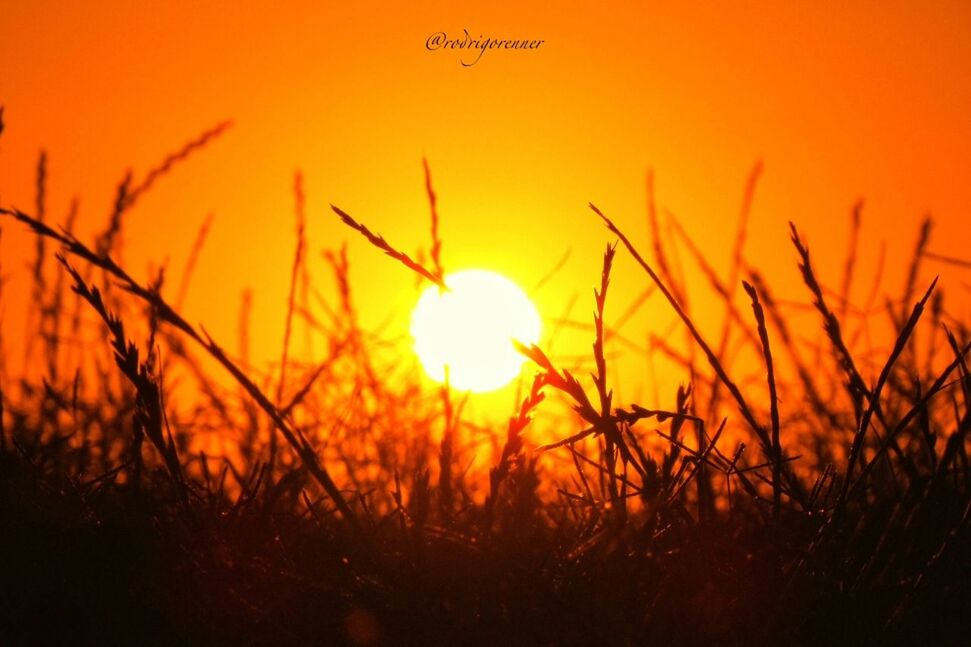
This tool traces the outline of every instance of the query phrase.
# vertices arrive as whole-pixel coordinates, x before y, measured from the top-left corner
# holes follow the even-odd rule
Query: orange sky
[[[592,200],[649,251],[645,214],[644,171],[655,168],[659,203],[676,213],[717,268],[725,269],[746,175],[757,158],[766,163],[752,215],[747,257],[770,274],[783,293],[803,299],[785,224],[791,218],[804,230],[825,281],[838,283],[850,207],[865,196],[863,266],[870,270],[879,239],[887,239],[890,258],[909,259],[919,218],[930,211],[937,220],[933,250],[967,258],[966,228],[971,192],[971,10],[969,2],[743,3],[499,3],[252,3],[15,2],[0,0],[0,103],[6,105],[7,130],[0,139],[0,202],[32,210],[34,166],[39,148],[49,151],[49,217],[61,220],[72,195],[80,195],[82,234],[103,229],[117,183],[129,166],[138,178],[168,152],[225,117],[236,121],[231,132],[167,177],[127,216],[125,260],[139,278],[168,258],[173,289],[200,223],[210,210],[216,217],[184,313],[233,347],[240,292],[249,285],[255,292],[254,336],[266,340],[257,350],[267,359],[277,357],[294,244],[292,178],[295,168],[304,172],[314,274],[327,280],[319,250],[349,239],[352,269],[366,322],[378,322],[394,311],[403,321],[416,297],[413,277],[345,230],[326,206],[332,201],[409,252],[427,244],[427,212],[420,159],[428,157],[439,197],[446,267],[492,267],[528,288],[571,248],[570,262],[535,299],[544,316],[558,317],[574,292],[580,294],[573,316],[587,319],[607,233],[585,206]],[[4,330],[9,341],[21,333],[30,236],[5,223],[1,263],[9,276]],[[474,67],[462,67],[459,52],[426,50],[425,39],[438,30],[459,36],[463,28],[483,37],[544,39],[542,47],[529,51],[488,51]],[[645,284],[629,257],[621,254],[608,309],[616,316]],[[668,327],[672,315],[658,299],[626,330],[635,340]],[[944,267],[954,313],[966,317],[967,275]],[[643,387],[636,357],[626,370],[630,395]],[[903,269],[888,270],[887,287],[898,291]],[[703,329],[718,330],[705,317],[705,304],[698,304]],[[590,339],[580,336],[575,352],[588,352]]]

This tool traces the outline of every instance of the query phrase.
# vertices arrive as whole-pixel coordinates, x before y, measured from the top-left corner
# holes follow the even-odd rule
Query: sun
[[[444,383],[447,369],[449,385],[463,391],[484,392],[497,389],[507,384],[518,375],[524,359],[515,349],[512,339],[527,344],[538,343],[541,326],[540,317],[527,295],[514,283],[500,274],[485,270],[464,270],[446,276],[445,281],[450,290],[443,292],[438,286],[430,286],[423,291],[413,312],[410,327],[416,353],[426,373],[434,380]]]

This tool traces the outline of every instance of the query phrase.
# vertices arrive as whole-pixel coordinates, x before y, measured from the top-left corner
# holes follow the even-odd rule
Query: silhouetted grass
[[[966,262],[929,253],[931,222],[924,223],[901,296],[881,312],[849,302],[863,237],[857,205],[838,295],[827,288],[793,225],[793,252],[808,290],[806,306],[822,323],[823,345],[803,339],[766,278],[744,258],[745,229],[760,165],[749,178],[728,274],[720,277],[682,225],[670,222],[724,311],[717,343],[711,346],[688,306],[685,281],[676,278],[648,177],[652,261],[598,208],[592,208],[648,277],[634,303],[612,305],[617,244],[607,244],[599,279],[591,272],[593,320],[560,322],[591,332],[592,352],[578,370],[538,346],[521,347],[535,374],[503,429],[483,429],[463,414],[464,397],[446,385],[431,393],[357,321],[352,264],[344,248],[324,253],[337,287],[333,304],[309,280],[301,176],[295,181],[297,223],[280,365],[274,371],[254,367],[249,357],[251,295],[242,295],[237,358],[178,312],[189,286],[185,277],[171,306],[162,279],[140,284],[118,262],[123,216],[163,174],[226,130],[222,124],[183,146],[136,183],[126,174],[102,234],[89,246],[73,234],[76,206],[61,230],[45,215],[46,157],[38,164],[35,214],[0,206],[5,222],[24,225],[37,236],[30,307],[43,351],[26,339],[32,371],[1,377],[0,416],[0,631],[1,643],[488,644],[748,644],[959,643],[966,639],[966,608],[971,599],[971,467],[968,460],[971,390],[968,326],[951,316],[935,280],[923,289],[920,260],[942,261],[960,271]],[[611,343],[631,348],[620,327],[657,291],[706,363],[668,337],[653,345],[686,369],[668,408],[616,402],[608,376]],[[341,220],[421,278],[445,287],[437,199],[424,165],[431,224],[428,254],[415,261],[336,206]],[[896,341],[878,358],[859,358],[855,340],[882,321]],[[535,414],[565,404],[573,416],[556,419],[557,440],[540,445],[530,433]],[[729,340],[743,339],[756,372],[732,365]],[[318,354],[302,360],[290,341],[299,325]],[[61,292],[67,280],[85,309],[65,314]],[[171,402],[176,378],[196,390],[190,403]],[[212,218],[200,229],[183,276],[189,277]],[[208,374],[206,356],[227,372],[234,386]],[[734,302],[741,282],[750,305]],[[47,263],[50,244],[61,263]]]

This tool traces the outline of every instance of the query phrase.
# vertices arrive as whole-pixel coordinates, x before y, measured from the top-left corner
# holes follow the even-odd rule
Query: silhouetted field
[[[968,461],[971,335],[921,269],[929,254],[931,222],[922,225],[912,258],[887,260],[910,267],[902,294],[852,304],[861,209],[851,214],[851,241],[838,290],[823,285],[795,225],[791,250],[824,333],[811,340],[793,326],[789,310],[743,253],[748,211],[760,168],[750,178],[727,276],[715,271],[676,221],[677,242],[724,306],[724,325],[716,339],[706,339],[696,325],[652,202],[648,217],[654,233],[650,259],[595,205],[590,214],[607,225],[603,266],[591,273],[591,355],[584,371],[569,371],[538,347],[523,348],[536,379],[523,385],[522,405],[503,428],[484,431],[462,417],[462,395],[445,387],[433,393],[378,349],[380,338],[359,326],[346,250],[326,255],[336,283],[337,302],[323,302],[309,279],[301,182],[295,182],[297,241],[280,363],[269,369],[250,365],[247,298],[241,309],[239,338],[231,350],[178,313],[209,224],[200,231],[181,285],[138,281],[116,259],[125,217],[142,194],[179,162],[226,130],[222,124],[178,150],[139,180],[127,175],[101,234],[89,244],[74,237],[75,212],[62,225],[45,212],[45,158],[38,163],[36,204],[30,212],[3,205],[3,230],[24,226],[36,234],[29,315],[35,334],[5,352],[23,352],[30,370],[20,377],[3,370],[0,460],[0,643],[483,644],[957,644],[966,640],[971,587],[971,468]],[[684,369],[683,383],[663,410],[613,401],[605,349],[620,333],[605,322],[613,260],[628,253],[643,270],[644,289],[661,294],[683,325],[674,340],[656,340],[654,351]],[[444,280],[435,196],[428,176],[432,226],[427,258],[412,258],[335,206],[344,222],[425,282]],[[550,445],[537,446],[528,433],[536,411],[565,403],[572,412]],[[759,358],[758,383],[733,376],[729,357],[741,343]],[[312,335],[327,358],[310,364],[291,351],[292,336]],[[875,327],[888,328],[894,343],[860,357],[861,340]],[[173,378],[191,396],[191,407],[173,403]],[[486,470],[469,467],[475,454],[494,456]],[[945,271],[963,271],[945,258]]]

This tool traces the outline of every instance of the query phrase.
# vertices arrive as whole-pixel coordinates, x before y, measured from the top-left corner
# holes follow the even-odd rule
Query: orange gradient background
[[[79,235],[87,241],[104,228],[117,185],[128,167],[139,177],[188,139],[225,118],[235,120],[233,129],[159,182],[125,218],[124,261],[139,280],[168,260],[169,294],[174,292],[200,223],[210,211],[216,216],[183,312],[233,349],[241,291],[250,286],[255,294],[252,335],[258,360],[278,359],[294,245],[293,173],[300,168],[306,185],[310,269],[328,294],[331,279],[319,251],[349,241],[352,278],[365,327],[395,317],[388,334],[402,334],[417,293],[412,276],[344,227],[328,209],[333,202],[410,254],[428,245],[428,212],[420,160],[428,158],[439,199],[446,270],[480,266],[502,272],[528,290],[570,249],[567,265],[533,296],[549,331],[576,294],[572,318],[589,322],[604,244],[613,240],[585,205],[595,202],[647,253],[651,249],[645,214],[645,173],[655,169],[658,205],[675,213],[720,272],[727,268],[746,176],[758,158],[765,164],[752,212],[746,257],[765,272],[779,295],[805,301],[785,223],[794,219],[809,241],[823,281],[835,286],[842,270],[852,202],[866,198],[857,298],[867,289],[881,239],[889,246],[885,288],[899,295],[920,217],[929,212],[937,220],[931,250],[966,258],[971,181],[971,6],[968,2],[742,3],[535,3],[325,2],[253,3],[0,2],[0,99],[8,126],[0,139],[0,202],[32,211],[35,164],[40,148],[48,152],[48,220],[62,223],[73,195],[80,196]],[[5,344],[14,346],[24,333],[32,237],[19,226],[3,223]],[[543,39],[541,48],[528,51],[488,50],[474,67],[462,67],[458,51],[427,51],[424,40],[440,30],[458,38],[463,28],[485,37]],[[608,325],[646,286],[644,276],[622,251],[608,300]],[[670,329],[671,310],[655,295],[623,331],[638,343]],[[928,261],[924,279],[941,270],[953,315],[967,318],[968,275]],[[630,353],[619,366],[622,399],[654,394],[641,358]],[[722,304],[706,301],[704,280],[692,272],[693,314],[713,337],[721,324]],[[564,355],[590,353],[590,333],[565,334],[555,350]]]

